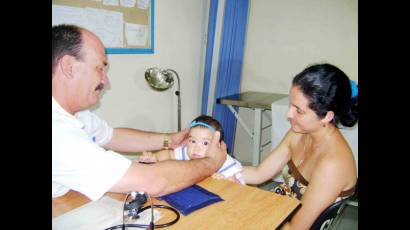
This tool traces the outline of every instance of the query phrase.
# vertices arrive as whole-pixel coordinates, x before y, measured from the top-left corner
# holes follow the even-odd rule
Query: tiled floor
[[[350,205],[346,205],[344,209],[343,209],[340,217],[334,224],[334,229],[337,230],[354,230],[358,229],[358,207]],[[276,182],[268,182],[257,186],[260,188],[266,190],[270,190],[274,187]]]

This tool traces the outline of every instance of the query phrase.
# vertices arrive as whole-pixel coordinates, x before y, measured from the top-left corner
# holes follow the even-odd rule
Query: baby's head
[[[193,120],[190,125],[190,129],[187,147],[188,152],[188,156],[192,159],[196,159],[205,157],[206,151],[212,139],[213,135],[215,131],[219,131],[221,135],[220,136],[220,141],[222,141],[224,137],[222,128],[219,122],[213,118],[209,116],[205,115],[201,115]]]

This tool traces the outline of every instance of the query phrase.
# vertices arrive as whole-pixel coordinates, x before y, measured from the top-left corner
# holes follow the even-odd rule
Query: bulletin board
[[[154,0],[52,0],[52,25],[63,24],[72,24],[80,26],[89,30],[96,34],[102,41],[106,49],[106,54],[150,54],[154,53]]]

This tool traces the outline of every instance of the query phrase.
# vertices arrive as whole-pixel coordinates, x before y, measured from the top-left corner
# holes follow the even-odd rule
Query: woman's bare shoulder
[[[292,146],[300,144],[301,139],[305,134],[295,132],[291,129],[289,129],[289,130],[285,136],[284,140],[285,138],[290,144]]]
[[[316,169],[321,171],[321,173],[332,174],[339,174],[343,175],[350,174],[356,174],[356,166],[354,156],[352,151],[346,142],[342,139],[337,139],[328,143],[327,144],[327,148],[323,149],[323,152],[319,158],[316,165]]]

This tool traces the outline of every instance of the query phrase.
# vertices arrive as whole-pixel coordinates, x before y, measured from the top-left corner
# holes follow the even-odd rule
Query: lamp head
[[[145,78],[149,85],[153,88],[160,91],[165,90],[171,87],[174,83],[174,79],[171,73],[167,71],[163,71],[156,67],[152,67],[152,68],[147,69],[145,73]]]

